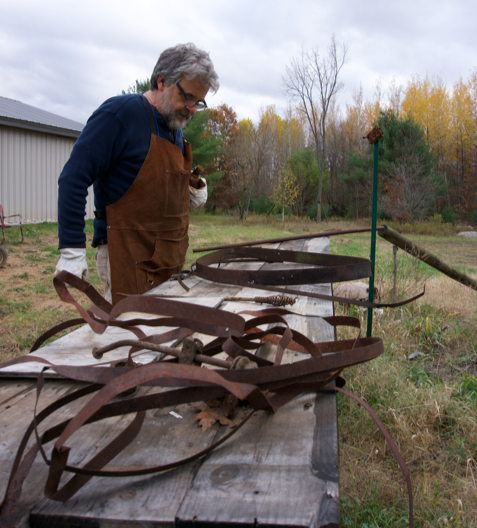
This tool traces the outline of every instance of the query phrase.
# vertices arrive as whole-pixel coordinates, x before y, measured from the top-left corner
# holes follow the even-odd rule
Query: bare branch
[[[317,48],[307,52],[302,49],[300,57],[291,59],[290,65],[286,67],[286,74],[282,79],[286,93],[293,99],[299,101],[303,107],[308,123],[314,139],[316,156],[319,167],[319,186],[317,200],[317,208],[318,212],[317,221],[321,221],[322,180],[325,169],[326,151],[326,133],[327,115],[332,101],[343,87],[343,83],[339,81],[340,72],[346,62],[349,45],[345,43],[339,44],[333,34],[326,56],[321,56]]]

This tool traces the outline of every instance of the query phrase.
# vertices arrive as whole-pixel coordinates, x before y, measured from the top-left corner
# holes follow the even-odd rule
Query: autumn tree
[[[231,184],[235,190],[237,196],[240,219],[246,219],[252,197],[263,195],[271,196],[273,183],[285,160],[283,153],[279,147],[281,131],[283,127],[283,120],[275,111],[274,107],[268,107],[261,110],[258,124],[254,124],[250,119],[239,121],[239,131],[224,151],[230,164],[231,170]]]
[[[293,109],[289,106],[286,111],[284,119],[277,115],[275,119],[277,130],[275,135],[276,141],[276,151],[280,167],[285,164],[292,154],[297,151],[301,151],[306,149],[306,136],[303,119],[299,112]]]
[[[239,211],[239,216],[241,220],[246,219],[253,189],[255,171],[254,163],[256,159],[256,130],[251,120],[241,120],[238,124],[238,130],[233,139],[227,146],[225,151],[225,155],[228,160],[230,171],[229,183],[232,191],[236,198]],[[260,161],[260,155],[257,160]]]
[[[476,184],[476,174],[475,143],[476,139],[475,128],[475,118],[473,112],[475,106],[469,84],[460,79],[453,87],[453,95],[451,105],[451,127],[449,155],[449,168],[447,172],[448,179],[452,184],[450,191],[450,201],[454,210],[462,217],[468,216],[475,200]]]
[[[341,175],[347,171],[349,154],[354,151],[358,152],[362,151],[359,144],[361,133],[364,127],[361,127],[359,111],[349,119],[344,119],[337,106],[333,103],[330,107],[327,126],[327,157],[326,161],[327,171],[325,173],[324,188],[329,206],[338,214],[344,215],[348,211],[349,198],[346,186],[343,182]],[[353,123],[353,118],[357,120]]]
[[[217,170],[226,172],[228,168],[225,154],[228,146],[234,139],[239,130],[237,115],[233,108],[225,104],[210,109],[208,119],[206,130],[206,135],[220,138],[220,152],[217,161]]]
[[[339,75],[345,63],[348,50],[348,44],[339,44],[333,34],[326,54],[321,55],[318,49],[307,51],[302,50],[301,55],[293,59],[286,69],[286,73],[283,79],[286,93],[294,99],[298,100],[306,116],[308,124],[313,136],[319,169],[319,177],[317,197],[317,222],[321,222],[322,192],[326,160],[326,149],[327,115],[332,100],[343,86],[343,82],[339,82]]]
[[[272,191],[273,181],[279,173],[287,158],[287,148],[284,143],[284,121],[276,112],[275,105],[270,105],[260,110],[258,125],[255,127],[253,136],[254,146],[253,150],[254,154],[253,164],[254,170],[254,190],[257,195],[271,195]]]
[[[261,189],[263,193],[279,204],[282,208],[282,216],[284,211],[284,206],[293,206],[296,202],[296,195],[301,194],[301,179],[291,167],[290,161],[294,153],[302,151],[306,148],[306,135],[300,115],[290,107],[286,110],[284,118],[275,113],[275,107],[267,107],[261,114],[260,126],[265,133],[265,126],[269,128],[268,133],[270,140],[269,146],[271,150],[268,169]],[[291,194],[287,188],[291,181],[295,182],[296,187]]]
[[[237,116],[233,108],[225,104],[210,109],[207,125],[206,135],[214,137],[220,138],[220,146],[218,156],[216,160],[216,170],[218,171],[210,176],[208,182],[208,188],[209,196],[206,208],[207,211],[215,211],[218,206],[226,211],[234,209],[237,205],[237,198],[234,192],[234,187],[232,179],[232,167],[227,151],[239,132]]]
[[[352,103],[346,105],[346,114],[342,122],[342,140],[346,147],[347,151],[360,155],[364,154],[366,148],[366,144],[362,139],[371,128],[369,120],[371,114],[368,110],[365,104],[362,85],[359,89],[354,91],[352,95]]]
[[[439,172],[441,172],[447,183],[449,167],[447,163],[451,138],[451,100],[449,91],[443,79],[437,76],[421,78],[415,74],[408,83],[404,93],[402,108],[403,115],[411,116],[416,123],[420,124],[425,132],[426,139],[430,149],[436,156]],[[450,208],[450,195],[447,193],[446,202]]]
[[[469,140],[469,156],[472,160],[473,171],[469,172],[470,188],[468,204],[469,212],[469,217],[473,219],[474,223],[477,221],[477,68],[471,74],[469,79],[466,83],[469,95],[469,108],[470,112],[469,119],[467,123],[467,129]]]

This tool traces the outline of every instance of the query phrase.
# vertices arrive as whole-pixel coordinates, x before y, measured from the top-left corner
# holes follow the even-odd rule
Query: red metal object
[[[22,224],[22,219],[20,214],[16,214],[5,216],[3,207],[0,203],[0,223],[2,230],[2,244],[5,240],[5,229],[13,227],[19,227],[21,235],[21,243],[24,240]],[[16,223],[9,223],[5,222],[5,218],[16,218],[18,219]]]

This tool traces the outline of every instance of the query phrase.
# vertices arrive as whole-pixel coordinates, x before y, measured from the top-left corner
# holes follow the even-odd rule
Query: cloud
[[[16,99],[82,122],[106,99],[149,75],[162,50],[179,42],[192,41],[210,53],[220,77],[221,88],[215,96],[207,98],[214,104],[224,102],[233,107],[241,118],[250,117],[256,121],[261,107],[272,103],[283,112],[288,102],[283,92],[282,79],[286,66],[302,49],[317,47],[325,52],[332,34],[350,44],[349,59],[341,74],[345,87],[339,100],[341,106],[350,101],[352,92],[362,85],[366,98],[371,99],[376,82],[380,77],[386,85],[393,77],[399,82],[407,82],[413,74],[440,74],[450,85],[477,66],[476,38],[473,26],[477,13],[477,3],[468,1],[452,3],[442,0],[403,0],[399,3],[309,0],[294,4],[284,0],[266,1],[248,0],[220,2],[216,0],[206,0],[200,3],[184,0],[180,4],[155,0],[115,0],[71,2],[17,0],[0,6],[0,95]]]

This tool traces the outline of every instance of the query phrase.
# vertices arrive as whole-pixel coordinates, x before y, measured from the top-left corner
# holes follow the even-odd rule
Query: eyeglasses
[[[208,108],[206,103],[205,100],[196,101],[187,95],[186,94],[183,89],[180,85],[178,81],[176,84],[183,96],[185,100],[185,106],[189,108],[195,107],[197,111],[198,110],[202,110]]]

